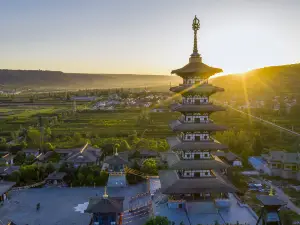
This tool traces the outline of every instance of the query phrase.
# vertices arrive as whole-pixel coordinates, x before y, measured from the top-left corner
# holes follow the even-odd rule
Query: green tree
[[[30,155],[26,157],[24,162],[27,166],[28,165],[32,164],[35,160],[35,156],[34,155]]]
[[[171,220],[170,222],[167,217],[159,216],[155,216],[157,217],[153,217],[148,220],[144,225],[169,225],[171,224]]]
[[[17,165],[22,165],[25,161],[26,156],[24,152],[20,151],[18,152],[17,152],[16,156],[14,158],[14,163]]]
[[[49,174],[55,171],[55,168],[53,164],[51,163],[47,163],[45,166],[45,173],[48,174]]]
[[[44,145],[43,149],[47,151],[53,151],[54,150],[54,146],[49,142],[46,142]]]
[[[158,174],[157,164],[155,160],[153,159],[146,159],[143,163],[141,169],[141,171],[147,174],[156,175]]]
[[[2,137],[0,137],[0,144],[6,144],[7,140],[6,142],[6,138]]]
[[[17,183],[18,184],[19,184],[21,176],[21,175],[20,171],[13,171],[11,175],[10,174],[8,180],[9,178],[9,180]]]
[[[38,129],[30,128],[28,131],[28,137],[30,141],[31,141],[34,146],[39,146],[40,140],[40,131]]]
[[[120,151],[127,151],[131,149],[131,148],[127,141],[123,139],[120,144]]]
[[[76,142],[76,143],[80,142],[80,141],[82,137],[80,133],[76,132],[74,134],[74,139]]]
[[[50,127],[48,127],[44,130],[44,134],[48,141],[51,137],[52,132]]]
[[[77,177],[80,184],[81,185],[84,183],[85,179],[85,177],[82,173],[78,173]]]
[[[90,185],[92,185],[94,182],[94,176],[91,174],[89,174],[86,179],[86,182]]]

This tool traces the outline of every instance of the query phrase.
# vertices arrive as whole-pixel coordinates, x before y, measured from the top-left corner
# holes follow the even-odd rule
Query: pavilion
[[[89,199],[89,203],[87,208],[84,213],[88,213],[92,214],[91,222],[90,224],[106,225],[117,224],[122,224],[122,220],[123,206],[124,197],[110,197],[107,195],[106,186],[105,188],[105,192],[103,196],[104,197],[92,197]]]
[[[58,186],[65,185],[64,179],[67,174],[68,173],[62,172],[58,172],[54,171],[53,173],[49,174],[47,178],[44,180],[46,180],[46,184],[52,186]]]
[[[108,171],[109,175],[107,186],[110,187],[123,187],[127,185],[126,179],[125,168],[128,164],[128,155],[126,154],[119,154],[116,150],[116,152],[114,155],[110,156],[107,157],[104,161],[103,169],[105,169]]]

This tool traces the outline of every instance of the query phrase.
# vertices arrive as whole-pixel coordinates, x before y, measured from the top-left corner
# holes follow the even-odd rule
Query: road
[[[269,186],[273,188],[274,191],[275,189],[276,195],[280,200],[281,200],[287,203],[287,207],[291,210],[300,215],[300,208],[298,207],[291,201],[289,196],[284,193],[282,189],[275,186],[271,183],[262,179],[255,179],[251,178],[259,182],[265,183],[264,184]]]

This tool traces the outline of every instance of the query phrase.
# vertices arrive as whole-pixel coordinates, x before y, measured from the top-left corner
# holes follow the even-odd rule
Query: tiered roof
[[[192,169],[199,170],[216,169],[216,170],[225,169],[229,167],[229,165],[220,160],[218,157],[213,157],[209,159],[189,160],[189,159],[184,160],[179,158],[178,154],[177,154],[173,152],[164,152],[166,153],[161,153],[163,159],[164,158],[167,162],[169,170],[170,169],[178,170],[183,169]]]
[[[211,131],[209,132],[218,131],[222,131],[227,130],[227,127],[220,125],[215,124],[211,122],[207,123],[193,123],[183,122],[179,120],[176,120],[171,122],[170,127],[173,131],[183,132],[192,131]]]
[[[174,150],[174,151],[178,150],[182,150],[184,151],[188,150],[192,151],[203,150],[223,150],[228,149],[228,146],[214,141],[213,140],[203,141],[182,141],[180,138],[176,137],[168,137],[167,140],[170,147],[170,150]]]
[[[217,174],[212,177],[201,177],[200,179],[190,178],[180,178],[177,172],[173,170],[165,170],[159,171],[159,175],[161,182],[161,187],[162,193],[167,194],[180,194],[205,193],[222,193],[237,192],[236,188],[226,180]]]
[[[100,197],[93,197],[89,199],[89,204],[86,210],[85,209],[85,213],[119,213],[123,212],[123,205],[124,197],[106,197],[108,198]]]
[[[202,62],[202,58],[200,56],[198,57],[191,57],[189,63],[187,64],[183,67],[179,69],[174,70],[170,73],[175,74],[176,74],[182,78],[194,76],[192,77],[202,77],[203,79],[207,79],[211,76],[215,74],[223,72],[223,70],[219,68],[210,67]]]
[[[213,84],[202,83],[204,84],[180,84],[179,86],[173,87],[170,88],[170,91],[177,93],[182,93],[187,92],[191,93],[192,92],[200,93],[204,93],[209,95],[218,92],[223,92],[224,90],[224,88],[217,87],[212,85]]]
[[[225,111],[225,108],[221,106],[217,106],[212,104],[213,103],[208,103],[206,104],[198,104],[200,105],[192,104],[178,104],[171,106],[171,110],[185,113],[183,112],[208,112],[208,113],[212,112],[221,111]]]
[[[111,156],[108,156],[104,161],[104,163],[106,163],[110,165],[127,165],[129,163],[128,160],[128,155],[126,154],[115,154]]]

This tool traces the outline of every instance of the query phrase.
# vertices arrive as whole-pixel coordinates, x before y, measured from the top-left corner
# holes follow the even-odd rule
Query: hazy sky
[[[201,25],[198,46],[204,62],[210,65],[222,68],[226,73],[246,71],[250,69],[271,65],[296,63],[300,61],[300,0],[149,0],[0,0],[0,68],[7,69],[37,69],[58,70],[66,72],[111,73],[156,74],[169,74],[172,69],[180,68],[186,64],[192,51],[193,32],[191,26],[194,15],[199,17]]]

